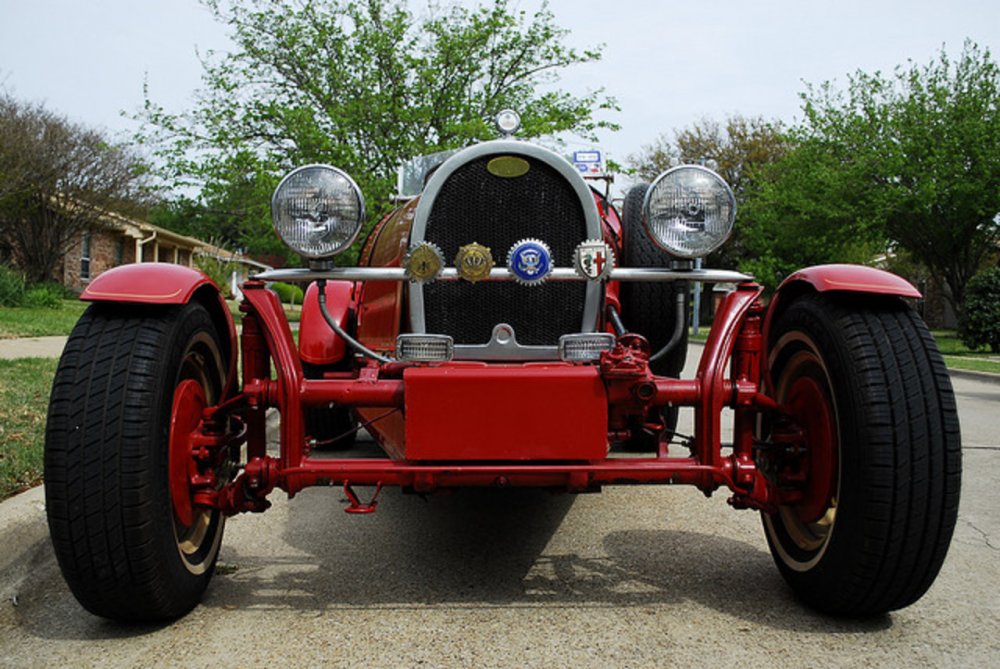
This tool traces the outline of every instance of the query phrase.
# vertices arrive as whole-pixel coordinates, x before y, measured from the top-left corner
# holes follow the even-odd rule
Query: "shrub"
[[[282,303],[290,304],[301,305],[304,298],[304,294],[302,288],[296,285],[279,282],[273,282],[270,287],[278,296]]]
[[[4,265],[0,265],[0,306],[12,307],[19,306],[23,303],[25,291],[25,283],[23,277],[18,273],[12,269]]]
[[[232,297],[230,287],[230,277],[233,271],[237,269],[236,263],[226,261],[216,257],[207,255],[196,255],[194,259],[194,265],[214,282],[227,297]]]
[[[63,286],[53,283],[41,283],[33,286],[27,289],[24,295],[23,306],[39,308],[50,308],[55,309],[62,307],[62,302],[67,296],[67,291]]]
[[[973,350],[988,345],[992,353],[1000,353],[1000,266],[980,273],[971,279],[967,285],[961,314],[959,320],[959,335],[965,345]]]

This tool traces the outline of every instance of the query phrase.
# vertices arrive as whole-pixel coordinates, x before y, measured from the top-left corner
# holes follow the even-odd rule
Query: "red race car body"
[[[244,284],[240,335],[212,283],[193,270],[157,265],[128,266],[95,278],[83,297],[94,302],[71,341],[56,386],[49,428],[50,523],[67,579],[81,603],[99,615],[163,618],[193,607],[213,567],[225,516],[266,509],[275,488],[291,496],[309,485],[339,486],[347,493],[349,513],[374,512],[383,485],[424,494],[470,486],[535,486],[579,493],[614,484],[691,484],[708,494],[725,487],[734,507],[760,510],[776,562],[793,589],[812,606],[835,613],[865,615],[904,606],[919,597],[936,575],[953,527],[959,475],[957,421],[946,375],[923,325],[903,300],[920,296],[906,281],[876,269],[841,265],[807,268],[790,276],[765,309],[761,287],[737,271],[694,269],[691,260],[724,242],[736,211],[731,192],[718,176],[702,167],[680,167],[628,193],[622,215],[563,158],[543,148],[508,138],[467,147],[434,168],[421,192],[377,223],[362,244],[357,267],[335,267],[328,259],[351,245],[364,218],[363,198],[343,171],[316,165],[294,172],[279,187],[273,203],[278,234],[310,260],[310,268],[266,271]],[[92,556],[68,538],[76,516],[66,500],[87,492],[72,472],[84,471],[95,447],[113,462],[142,462],[153,482],[139,492],[166,507],[144,519],[151,538],[179,548],[157,577],[180,593],[165,603],[148,597],[141,583],[95,587],[77,567]],[[719,303],[693,378],[680,378],[687,351],[690,285],[721,282],[732,285]],[[103,424],[83,427],[94,435],[127,434],[99,448],[72,427],[72,405],[96,411],[109,402],[123,403],[150,423],[146,433],[131,435]],[[891,505],[889,521],[936,528],[917,542],[892,547],[891,528],[880,539],[886,552],[874,562],[854,553],[880,499]],[[899,465],[888,474],[896,491],[935,482],[926,508],[899,502],[872,481],[872,458],[905,456],[922,462],[920,472]],[[80,360],[87,342],[110,342],[104,365],[129,379],[123,388],[87,394],[78,381],[101,373]],[[297,342],[269,280],[307,285]],[[910,562],[914,550],[924,557],[904,583],[885,585],[882,570]],[[280,416],[277,453],[268,451],[264,416],[274,408]],[[693,435],[677,432],[677,409],[693,410]],[[354,438],[364,430],[382,453],[360,452]],[[723,409],[732,409],[732,442],[723,443]],[[104,497],[125,493],[114,487],[97,491]],[[141,357],[152,372],[130,368]],[[354,491],[374,487],[365,501]]]

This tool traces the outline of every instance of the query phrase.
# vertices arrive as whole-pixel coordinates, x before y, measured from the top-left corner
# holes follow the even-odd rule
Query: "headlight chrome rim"
[[[659,248],[678,258],[693,259],[706,256],[720,247],[730,236],[734,226],[737,206],[735,196],[729,184],[716,172],[706,167],[698,165],[682,165],[667,170],[658,176],[650,186],[645,195],[642,207],[642,224],[649,239]],[[688,243],[681,239],[672,242],[656,232],[657,221],[653,219],[662,218],[662,213],[651,211],[660,192],[669,187],[670,181],[675,181],[692,174],[710,181],[710,185],[720,187],[713,193],[699,193],[696,206],[701,210],[696,214],[705,217],[706,204],[704,200],[706,195],[713,196],[713,203],[725,220],[717,221],[713,230],[691,231],[695,235],[699,235],[699,243]]]
[[[272,225],[276,233],[283,243],[298,254],[310,260],[320,260],[334,257],[348,250],[354,243],[360,234],[366,219],[366,209],[364,197],[358,185],[345,171],[327,164],[315,163],[296,168],[284,176],[274,191],[271,201]],[[299,243],[289,234],[283,234],[282,226],[287,224],[278,219],[283,215],[291,215],[283,209],[285,191],[294,180],[309,172],[325,172],[335,178],[344,180],[349,192],[355,198],[356,216],[354,220],[345,219],[344,225],[354,225],[351,233],[336,243],[326,242],[319,248],[313,249],[304,244]]]

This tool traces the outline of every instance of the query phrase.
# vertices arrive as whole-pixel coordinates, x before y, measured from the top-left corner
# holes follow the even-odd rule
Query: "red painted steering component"
[[[183,526],[188,527],[193,523],[192,480],[198,473],[193,453],[195,445],[195,437],[201,424],[202,413],[206,406],[205,392],[196,380],[186,379],[179,383],[174,392],[170,425],[169,448],[169,475],[171,499],[175,516]]]

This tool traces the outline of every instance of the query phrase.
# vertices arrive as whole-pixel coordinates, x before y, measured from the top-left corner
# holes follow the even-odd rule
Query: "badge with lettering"
[[[574,269],[579,275],[588,280],[597,281],[605,280],[609,277],[614,266],[614,255],[609,245],[601,240],[588,240],[581,243],[574,252]]]
[[[474,242],[460,247],[455,259],[455,266],[459,277],[473,283],[488,278],[494,265],[490,248],[484,246]]]
[[[509,250],[507,260],[507,268],[516,281],[523,285],[541,285],[552,269],[552,256],[549,247],[542,241],[535,239],[525,239],[518,242]]]
[[[443,254],[439,247],[432,243],[423,241],[411,248],[404,258],[403,263],[407,278],[412,281],[422,282],[431,282],[438,278],[442,271],[445,263]]]

